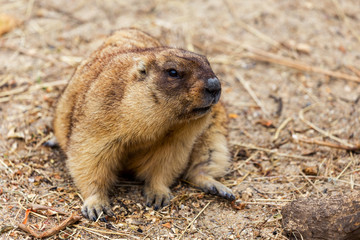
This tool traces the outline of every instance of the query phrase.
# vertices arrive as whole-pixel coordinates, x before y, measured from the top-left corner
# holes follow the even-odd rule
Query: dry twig
[[[28,204],[32,211],[46,210],[50,210],[51,211],[56,212],[63,215],[67,215],[68,214],[60,210],[47,206],[31,203]]]
[[[34,230],[28,225],[23,224],[21,223],[19,224],[19,228],[37,238],[44,238],[52,236],[58,233],[62,230],[66,228],[68,226],[80,220],[81,218],[81,216],[75,214],[71,214],[71,216],[70,216],[62,222],[59,225],[40,233]]]
[[[296,69],[301,71],[318,73],[337,78],[356,82],[360,83],[360,78],[336,71],[332,71],[328,70],[318,67],[312,66],[302,62],[290,59],[258,49],[250,46],[246,46],[245,48],[252,53],[254,54],[252,55],[247,55],[247,57],[258,61],[262,61],[277,64]]]

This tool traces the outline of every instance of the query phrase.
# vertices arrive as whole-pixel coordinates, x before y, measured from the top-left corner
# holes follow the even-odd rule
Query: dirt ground
[[[128,180],[121,181],[112,200],[118,219],[105,223],[80,220],[49,239],[264,239],[288,239],[281,224],[281,207],[293,200],[302,197],[337,195],[359,190],[360,172],[358,148],[360,128],[360,5],[357,0],[336,1],[236,0],[217,1],[191,0],[179,1],[151,0],[112,1],[84,0],[76,1],[0,0],[0,16],[11,16],[18,24],[0,37],[0,238],[4,239],[31,239],[30,235],[17,228],[24,220],[27,207],[34,203],[71,213],[80,214],[82,200],[65,167],[65,158],[58,149],[52,149],[41,145],[52,136],[52,120],[56,100],[79,62],[97,48],[111,31],[123,27],[137,27],[160,39],[165,44],[183,48],[206,55],[223,84],[222,101],[226,104],[230,120],[229,137],[233,163],[229,174],[220,180],[234,191],[237,201],[232,204],[223,199],[205,194],[180,180],[172,189],[176,197],[170,206],[157,212],[144,206],[144,199],[141,195],[142,184]],[[57,225],[67,217],[50,210],[30,213],[28,222],[39,232]]]

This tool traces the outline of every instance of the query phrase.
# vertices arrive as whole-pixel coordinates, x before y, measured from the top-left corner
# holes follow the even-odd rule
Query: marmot
[[[232,200],[236,199],[230,189],[213,178],[224,176],[229,165],[230,158],[227,143],[227,118],[223,106],[218,102],[221,94],[221,84],[212,70],[208,61],[204,56],[185,50],[163,46],[153,37],[139,30],[133,29],[121,29],[108,38],[103,45],[78,67],[61,96],[57,105],[54,122],[54,130],[58,143],[67,156],[67,166],[84,199],[82,214],[92,220],[105,220],[104,216],[113,214],[110,207],[108,194],[120,171],[131,171],[137,179],[144,181],[144,192],[147,207],[153,205],[155,210],[169,204],[172,197],[169,188],[180,175],[204,191]]]

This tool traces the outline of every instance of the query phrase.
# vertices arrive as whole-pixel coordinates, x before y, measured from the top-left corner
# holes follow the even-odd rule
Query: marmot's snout
[[[209,105],[216,104],[219,100],[221,93],[221,85],[219,80],[215,77],[207,79],[207,80],[205,84],[205,88],[206,92],[205,91],[206,99]]]

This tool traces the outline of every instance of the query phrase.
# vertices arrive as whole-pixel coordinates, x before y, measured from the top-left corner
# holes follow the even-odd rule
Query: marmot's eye
[[[180,77],[178,73],[175,69],[169,69],[168,72],[169,76],[173,78],[179,78]]]

